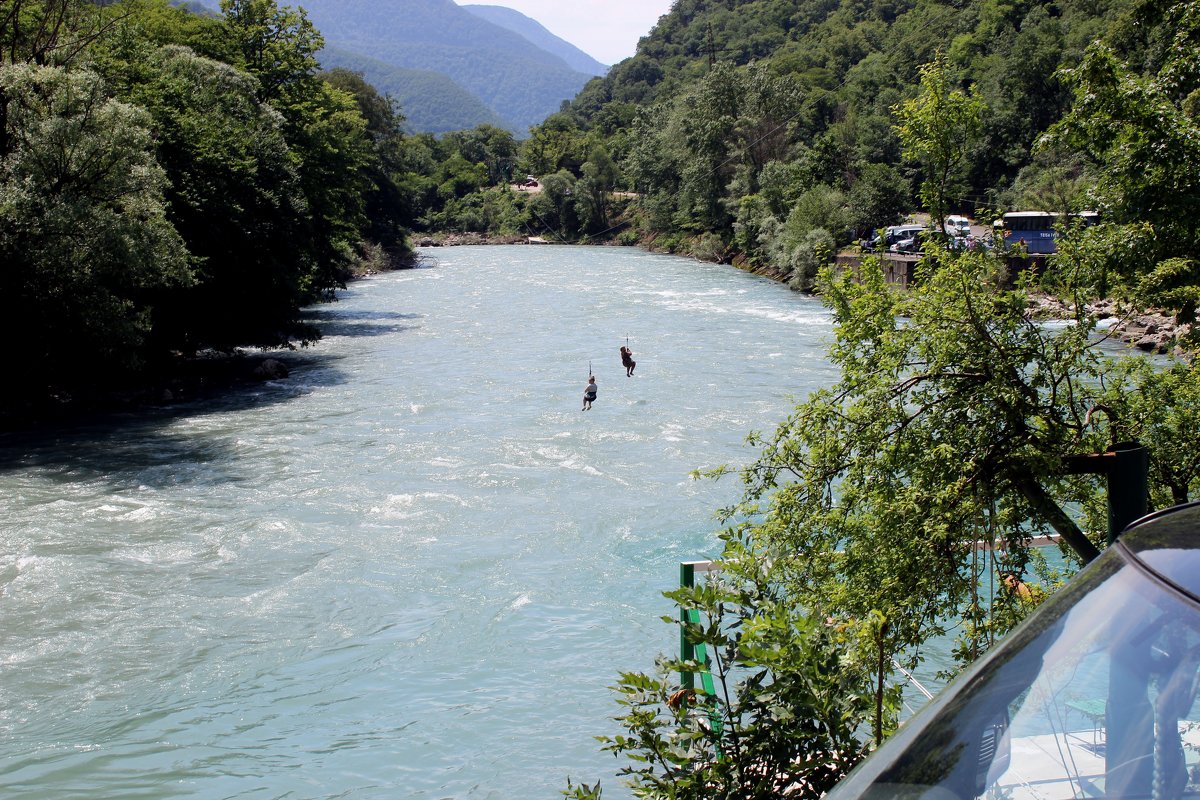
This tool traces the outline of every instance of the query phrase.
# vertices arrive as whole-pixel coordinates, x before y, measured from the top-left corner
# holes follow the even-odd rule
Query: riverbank
[[[1112,300],[1098,300],[1086,304],[1084,311],[1097,320],[1100,328],[1110,337],[1147,353],[1190,357],[1190,353],[1179,344],[1180,340],[1192,331],[1193,326],[1188,323],[1179,323],[1174,316],[1158,310],[1139,311],[1131,310]],[[1076,313],[1076,306],[1049,295],[1039,294],[1030,298],[1030,317],[1037,319],[1073,319]]]
[[[161,358],[138,373],[121,378],[115,375],[107,385],[52,387],[40,394],[20,398],[11,392],[0,400],[0,433],[32,430],[40,427],[70,424],[105,415],[157,408],[211,398],[224,393],[246,389],[260,383],[287,378],[289,355],[301,345],[270,348],[247,346],[226,350],[204,349],[194,354],[175,353]],[[388,250],[377,245],[370,245],[363,248],[344,276],[346,284],[380,274],[422,267],[422,260],[412,247]]]

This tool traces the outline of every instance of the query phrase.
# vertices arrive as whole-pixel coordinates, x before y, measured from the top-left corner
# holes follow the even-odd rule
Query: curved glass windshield
[[[1134,557],[1140,535],[1153,544],[1142,553],[1149,562],[1170,560],[1175,568],[1198,563],[1200,509],[1193,508],[1152,521],[1126,535],[1130,546],[1114,545],[985,659],[966,673],[831,793],[831,800],[855,797],[967,800],[978,797],[1053,800],[1072,798],[1151,798],[1157,800],[1200,796],[1200,719],[1195,704],[1200,667],[1200,606],[1186,588],[1166,582]]]

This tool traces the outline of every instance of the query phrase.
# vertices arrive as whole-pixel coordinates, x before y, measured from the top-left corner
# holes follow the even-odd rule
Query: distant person
[[[632,351],[626,346],[622,346],[620,349],[622,363],[627,371],[627,376],[632,376],[636,363],[632,357]]]
[[[594,375],[591,375],[583,395],[583,406],[581,410],[590,410],[595,399],[598,393],[598,389]]]
[[[1030,604],[1035,605],[1045,598],[1045,591],[1039,586],[1032,586],[1024,582],[1020,576],[1011,570],[1002,570],[1000,574],[1002,585],[1007,592],[1023,604]]]

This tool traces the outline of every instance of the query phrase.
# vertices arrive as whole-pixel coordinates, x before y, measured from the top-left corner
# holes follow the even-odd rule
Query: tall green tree
[[[1079,501],[1080,485],[1062,476],[1062,456],[1104,449],[1106,429],[1091,426],[1087,408],[1096,401],[1105,363],[1090,341],[1086,321],[1051,334],[1027,318],[1024,291],[1005,291],[1003,268],[984,255],[939,253],[941,266],[925,273],[919,285],[902,294],[893,292],[878,269],[863,269],[860,280],[827,274],[822,292],[834,312],[835,338],[830,355],[843,377],[834,385],[811,395],[774,434],[756,438],[763,455],[742,472],[748,492],[731,516],[764,514],[752,533],[784,558],[798,601],[848,620],[863,620],[876,611],[886,617],[892,655],[908,652],[976,611],[979,585],[971,560],[979,541],[1002,543],[1018,574],[1026,568],[1028,538],[1048,530],[1062,534],[1077,559],[1093,558],[1102,531],[1083,532],[1059,510],[1067,500]]]
[[[170,176],[169,215],[197,263],[199,285],[163,291],[157,298],[156,333],[164,347],[189,352],[208,346],[227,348],[246,343],[274,345],[311,334],[294,323],[299,309],[308,297],[305,287],[313,266],[304,224],[309,208],[279,113],[257,98],[257,83],[252,77],[230,65],[204,58],[183,47],[172,45],[131,52],[132,62],[112,62],[113,71],[126,70],[129,99],[147,109],[155,122],[157,158]]]
[[[1140,305],[1160,305],[1176,311],[1184,321],[1195,319],[1200,297],[1200,94],[1196,52],[1200,44],[1200,13],[1189,3],[1178,3],[1165,13],[1171,32],[1161,68],[1154,75],[1140,76],[1121,62],[1111,48],[1098,44],[1089,49],[1082,63],[1062,74],[1074,93],[1075,106],[1046,138],[1045,146],[1067,146],[1084,154],[1096,168],[1097,182],[1094,199],[1106,222],[1086,236],[1072,279],[1103,295],[1111,289]]]
[[[585,232],[594,233],[602,231],[609,227],[609,211],[618,173],[616,166],[602,144],[594,147],[588,160],[581,167],[581,177],[575,184],[576,205]]]
[[[275,0],[221,0],[220,6],[241,55],[241,65],[259,80],[260,97],[285,112],[295,103],[301,102],[311,93],[318,65],[316,54],[324,45],[324,40],[302,9],[279,5]]]
[[[511,132],[491,125],[480,125],[473,129],[445,134],[442,140],[446,146],[455,150],[468,162],[474,164],[483,164],[487,170],[487,181],[494,186],[513,180],[519,152],[518,143]]]
[[[405,155],[404,116],[392,98],[383,96],[359,74],[343,69],[335,69],[321,75],[322,79],[353,97],[366,124],[366,134],[373,152],[373,157],[365,168],[370,187],[363,202],[367,225],[363,232],[367,239],[379,245],[393,259],[407,257],[409,253],[408,233],[418,217],[420,198],[406,186],[406,172],[409,168]]]
[[[968,158],[980,133],[984,105],[971,88],[965,92],[954,87],[946,59],[940,52],[935,60],[920,67],[921,81],[919,95],[894,107],[898,122],[896,129],[902,142],[904,158],[920,164],[924,175],[919,191],[920,199],[929,211],[938,231],[944,230],[945,218],[950,212],[958,185],[968,165]]]
[[[11,338],[22,343],[10,354],[9,365],[31,395],[117,383],[142,364],[152,319],[149,298],[160,289],[187,286],[194,280],[183,243],[169,221],[163,195],[167,180],[155,157],[147,113],[109,97],[100,76],[84,70],[0,64],[0,91],[8,102],[4,123],[8,150],[0,165],[0,290],[11,305],[6,316]]]
[[[302,225],[309,265],[299,290],[310,300],[325,296],[344,283],[350,272],[360,230],[366,223],[363,198],[370,185],[365,170],[371,158],[365,122],[353,96],[317,78],[316,54],[325,42],[302,9],[279,5],[276,0],[222,0],[221,9],[241,56],[240,65],[258,80],[258,97],[283,115],[285,134],[308,206]]]

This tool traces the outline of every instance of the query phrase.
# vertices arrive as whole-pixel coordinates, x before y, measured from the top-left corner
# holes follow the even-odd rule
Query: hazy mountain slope
[[[381,92],[396,99],[407,121],[406,128],[416,132],[440,133],[473,128],[480,124],[489,124],[519,132],[524,131],[514,123],[501,118],[475,95],[442,73],[398,67],[363,55],[336,47],[327,47],[319,55],[323,68],[341,67],[362,73],[367,81]]]
[[[519,34],[538,47],[563,59],[572,69],[593,76],[603,75],[606,71],[607,67],[574,45],[553,34],[537,21],[513,9],[501,6],[487,5],[463,5],[462,8],[492,23]]]
[[[590,77],[569,67],[561,58],[538,48],[518,34],[491,23],[454,4],[451,0],[307,0],[302,4],[331,47],[360,54],[399,67],[441,72],[476,95],[501,118],[511,120],[520,130],[537,123],[560,108],[561,103],[574,97]]]

